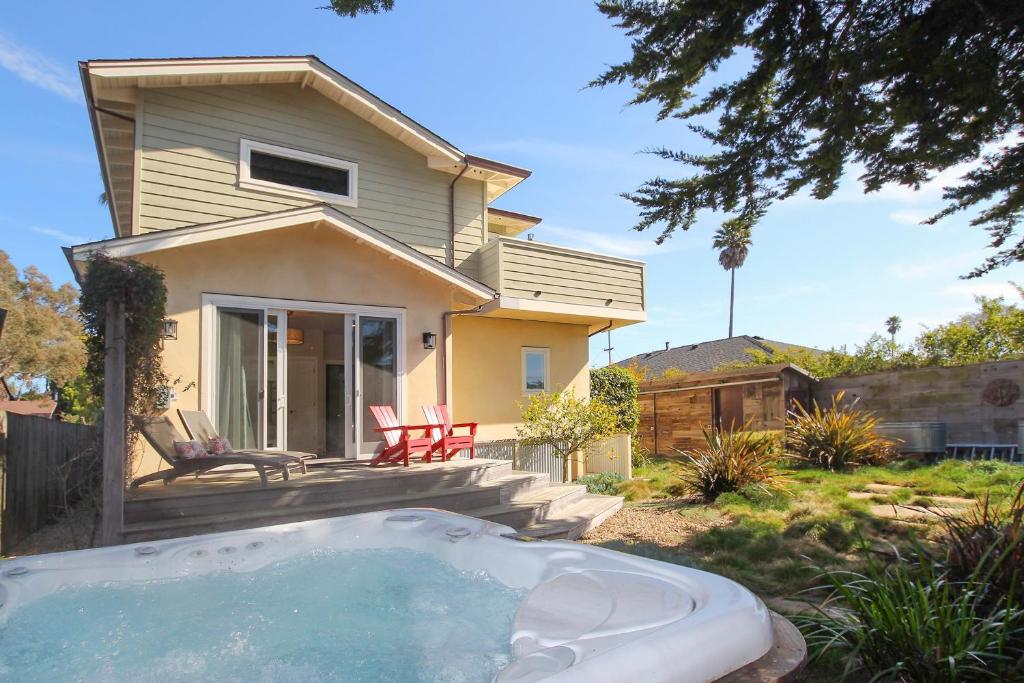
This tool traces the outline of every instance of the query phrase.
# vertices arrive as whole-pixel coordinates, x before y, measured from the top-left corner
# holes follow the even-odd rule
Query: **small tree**
[[[631,372],[619,366],[609,366],[592,369],[590,373],[591,398],[600,400],[612,407],[616,414],[616,430],[635,435],[640,419],[638,398],[639,390],[638,382]]]
[[[532,397],[522,409],[522,424],[516,427],[517,434],[525,445],[550,445],[558,458],[562,459],[563,481],[569,481],[569,460],[572,455],[592,445],[602,438],[614,432],[619,420],[616,411],[604,401],[594,398],[578,398],[572,390],[555,393],[541,393]]]

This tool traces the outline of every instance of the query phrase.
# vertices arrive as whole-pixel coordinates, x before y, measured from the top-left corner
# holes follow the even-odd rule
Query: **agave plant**
[[[878,421],[872,413],[856,409],[856,400],[851,406],[843,403],[845,392],[840,391],[833,396],[831,406],[824,409],[814,400],[811,411],[799,404],[787,414],[786,447],[790,454],[813,465],[836,471],[867,464],[881,464],[895,457],[895,442],[880,436],[877,432]]]
[[[689,462],[681,475],[683,487],[701,496],[707,501],[713,501],[721,494],[751,487],[769,491],[783,488],[784,478],[779,468],[779,459],[770,441],[761,434],[745,430],[735,431],[702,428],[705,444],[702,448],[682,452]]]

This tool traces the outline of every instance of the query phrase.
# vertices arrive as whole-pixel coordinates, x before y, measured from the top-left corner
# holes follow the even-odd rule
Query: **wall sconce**
[[[288,328],[287,329],[287,345],[300,345],[304,343],[304,331],[300,328]]]
[[[163,319],[163,330],[161,334],[161,340],[177,340],[177,332],[178,322],[173,319]]]
[[[430,332],[425,332],[422,334],[423,346],[424,349],[436,349],[436,344],[437,334]]]

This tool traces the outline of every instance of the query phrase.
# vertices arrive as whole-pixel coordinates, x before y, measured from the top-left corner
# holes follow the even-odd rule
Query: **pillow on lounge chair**
[[[206,446],[207,452],[211,455],[224,455],[231,454],[233,451],[230,442],[226,437],[220,436],[213,436],[208,439]]]
[[[187,460],[206,457],[210,454],[199,441],[174,441],[173,445],[176,457],[182,460]]]

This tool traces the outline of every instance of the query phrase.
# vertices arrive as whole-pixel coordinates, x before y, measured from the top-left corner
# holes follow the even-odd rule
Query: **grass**
[[[862,569],[864,556],[857,549],[861,542],[873,548],[907,547],[909,530],[926,540],[937,532],[938,525],[921,524],[914,526],[872,515],[870,507],[879,504],[935,506],[934,497],[953,496],[980,499],[988,492],[995,504],[1009,500],[1024,475],[1024,467],[995,462],[946,461],[932,466],[903,461],[883,466],[864,467],[847,473],[812,469],[788,470],[787,491],[770,493],[755,488],[721,495],[712,505],[685,498],[680,476],[684,461],[660,457],[634,472],[634,480],[621,484],[618,491],[633,504],[656,508],[661,514],[678,515],[680,525],[695,529],[678,545],[610,540],[601,545],[627,552],[703,569],[733,578],[761,595],[789,597],[816,585],[820,570]],[[849,498],[848,493],[865,491],[868,484],[885,484],[907,488],[862,499]]]

